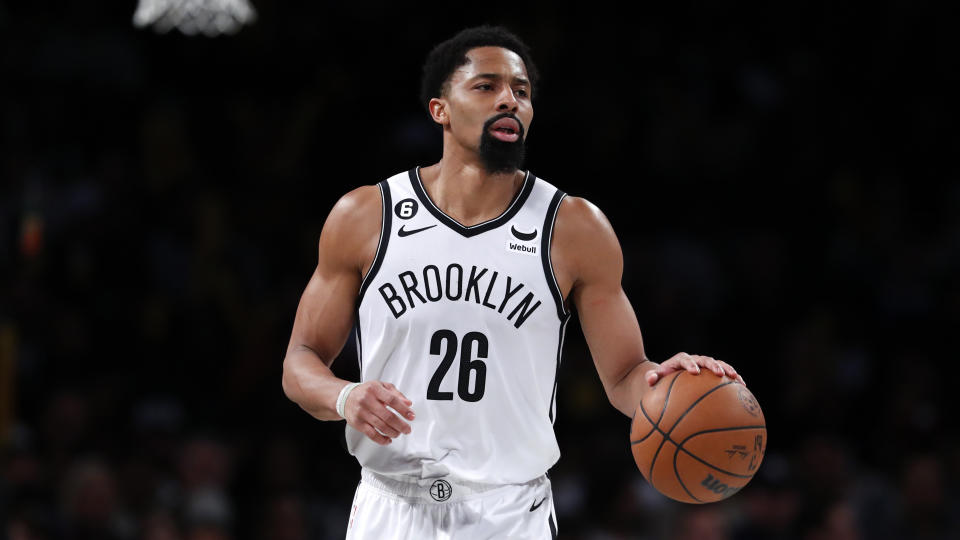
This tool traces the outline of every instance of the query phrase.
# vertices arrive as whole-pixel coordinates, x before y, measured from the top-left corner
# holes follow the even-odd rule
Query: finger
[[[396,387],[389,383],[385,383],[383,388],[378,391],[377,396],[383,403],[391,407],[401,415],[410,420],[415,420],[415,414],[409,406],[413,403],[403,395]]]
[[[723,361],[717,360],[717,362],[720,366],[726,376],[732,379],[737,379],[738,374],[736,370],[730,365]]]
[[[391,437],[395,437],[402,433],[410,433],[411,429],[409,425],[390,409],[387,407],[401,408],[409,414],[412,414],[405,402],[403,397],[395,387],[391,390],[386,388],[386,383],[381,386],[375,388],[374,392],[378,403],[369,409],[386,425],[390,426],[397,434],[384,432]]]
[[[410,426],[399,416],[386,406],[384,406],[380,409],[373,412],[384,423],[397,432],[397,435],[387,433],[389,436],[394,437],[399,436],[400,433],[407,434],[411,432]]]
[[[712,372],[716,375],[722,377],[724,373],[722,368],[721,368],[716,360],[711,357],[702,355],[691,355],[691,357],[698,367],[699,368],[705,368]]]
[[[374,388],[374,393],[379,400],[386,404],[390,404],[394,398],[397,398],[408,407],[413,402],[408,399],[391,383],[381,383]]]
[[[401,431],[389,425],[387,421],[376,412],[371,411],[366,419],[368,423],[381,433],[386,436],[392,439],[400,436]],[[397,417],[384,408],[382,414],[392,416],[395,418]]]
[[[397,389],[395,385],[388,383],[382,383],[387,390],[394,391],[398,394],[401,399],[407,403],[407,405],[412,405],[412,401],[407,398]]]
[[[369,424],[365,424],[361,430],[366,436],[376,443],[380,445],[389,445],[392,440],[377,432],[375,428]]]
[[[685,353],[679,353],[659,365],[653,370],[648,371],[645,375],[647,379],[648,384],[653,385],[659,380],[673,372],[680,370],[686,370],[695,374],[699,373],[698,368],[692,366],[690,357]]]
[[[725,375],[725,371],[720,361],[708,356],[698,356],[698,362],[701,366],[705,367],[711,371],[716,375],[721,377]]]
[[[384,402],[403,416],[413,421],[415,414],[410,407],[413,403],[409,399],[391,384],[387,383],[389,385],[387,395],[383,397]]]
[[[680,360],[681,366],[689,372],[693,374],[700,374],[700,367],[693,355],[689,355],[684,353]]]

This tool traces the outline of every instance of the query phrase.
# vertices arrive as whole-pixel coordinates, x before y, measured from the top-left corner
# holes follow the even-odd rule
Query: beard
[[[489,174],[506,173],[511,173],[521,168],[525,157],[524,138],[525,128],[518,118],[510,113],[501,113],[487,120],[484,124],[479,147],[479,153],[481,161],[485,169]],[[517,121],[519,128],[518,139],[514,142],[508,142],[497,139],[491,135],[490,127],[497,121],[507,116]]]

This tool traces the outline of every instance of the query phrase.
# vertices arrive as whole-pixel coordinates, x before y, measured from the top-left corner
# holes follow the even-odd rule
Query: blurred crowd
[[[60,6],[54,10],[0,2],[0,381],[0,539],[321,539],[342,537],[360,470],[343,445],[343,424],[316,422],[282,395],[281,365],[298,299],[316,261],[316,241],[330,206],[347,190],[439,157],[439,136],[415,102],[419,63],[430,46],[478,19],[450,17],[426,29],[414,15],[381,2],[377,19],[355,6],[297,6],[299,17],[267,2],[256,3],[261,19],[234,37],[209,40],[132,29],[130,6]],[[960,181],[955,154],[952,30],[944,20],[912,4],[860,12],[839,7],[792,14],[784,7],[749,12],[714,8],[683,16],[663,6],[635,21],[572,16],[543,5],[500,19],[530,41],[545,82],[531,134],[528,164],[535,174],[602,207],[625,248],[624,286],[637,312],[650,358],[660,361],[680,351],[713,355],[737,366],[765,411],[769,440],[767,456],[750,486],[723,503],[687,507],[660,496],[642,479],[629,453],[629,421],[608,405],[577,324],[570,325],[560,376],[556,429],[563,456],[551,473],[561,538],[862,540],[960,539],[960,438],[951,412],[953,334],[960,321]],[[352,338],[332,367],[343,378],[358,378]],[[333,19],[364,26],[364,37],[350,25],[315,27]]]

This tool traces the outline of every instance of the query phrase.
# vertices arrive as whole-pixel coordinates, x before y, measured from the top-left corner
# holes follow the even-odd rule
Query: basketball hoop
[[[183,33],[191,36],[201,32],[210,38],[222,34],[234,34],[245,24],[252,24],[256,19],[256,12],[248,0],[138,0],[138,5],[132,23],[139,28],[151,26],[159,33],[165,33],[175,27]]]

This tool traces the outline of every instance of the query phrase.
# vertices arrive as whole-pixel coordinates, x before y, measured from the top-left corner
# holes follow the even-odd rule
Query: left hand
[[[709,370],[720,376],[724,375],[745,386],[743,378],[738,374],[734,368],[725,362],[706,356],[689,354],[681,352],[662,363],[656,368],[646,372],[645,377],[648,384],[652,386],[662,378],[670,373],[684,369],[693,374],[699,374],[702,367]]]

